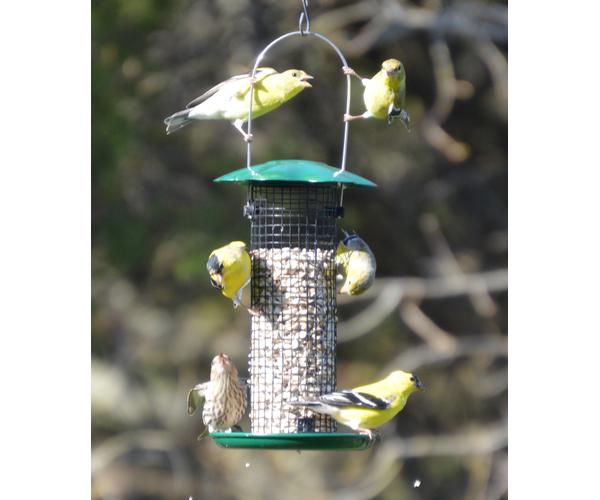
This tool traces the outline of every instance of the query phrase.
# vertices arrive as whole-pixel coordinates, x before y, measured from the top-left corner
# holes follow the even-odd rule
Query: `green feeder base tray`
[[[353,433],[288,433],[266,434],[256,434],[240,432],[215,432],[209,434],[220,447],[227,448],[268,449],[295,450],[362,450],[370,447],[374,441],[366,435]]]

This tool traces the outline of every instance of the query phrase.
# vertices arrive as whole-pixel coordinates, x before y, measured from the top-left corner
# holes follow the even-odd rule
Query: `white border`
[[[2,28],[0,32],[1,87],[0,208],[0,252],[2,304],[1,310],[2,356],[0,371],[2,402],[2,454],[5,459],[2,492],[4,498],[90,498],[90,121],[90,3],[72,0],[60,2],[7,2],[2,7]]]

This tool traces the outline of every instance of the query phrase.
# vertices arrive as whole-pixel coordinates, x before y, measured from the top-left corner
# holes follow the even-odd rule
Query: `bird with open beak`
[[[258,68],[253,79],[251,74],[236,75],[218,84],[189,103],[186,109],[173,114],[164,120],[167,134],[174,132],[196,120],[229,120],[248,142],[252,140],[252,136],[243,130],[242,125],[248,120],[250,99],[250,92],[252,84],[254,88],[252,95],[252,119],[259,117],[279,107],[305,89],[312,87],[310,81],[314,78],[302,70],[290,69],[280,73],[272,68]]]

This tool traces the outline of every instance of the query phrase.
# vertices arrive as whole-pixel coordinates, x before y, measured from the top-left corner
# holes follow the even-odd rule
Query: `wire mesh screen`
[[[328,416],[314,414],[305,409],[288,405],[289,401],[313,399],[336,388],[336,271],[335,267],[336,229],[340,191],[335,187],[300,184],[271,184],[250,184],[246,211],[251,221],[252,293],[252,308],[257,314],[252,318],[251,351],[249,360],[252,394],[250,415],[253,433],[335,432],[335,422]]]

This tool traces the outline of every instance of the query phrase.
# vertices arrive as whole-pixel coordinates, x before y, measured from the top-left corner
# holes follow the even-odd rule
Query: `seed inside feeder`
[[[335,250],[293,248],[251,249],[253,265],[252,291],[253,297],[252,308],[260,313],[252,318],[252,331],[250,363],[251,384],[253,389],[250,415],[253,433],[324,432],[334,432],[335,424],[329,417],[315,414],[304,408],[288,406],[287,401],[312,399],[335,390],[335,351],[336,329],[335,280]]]

